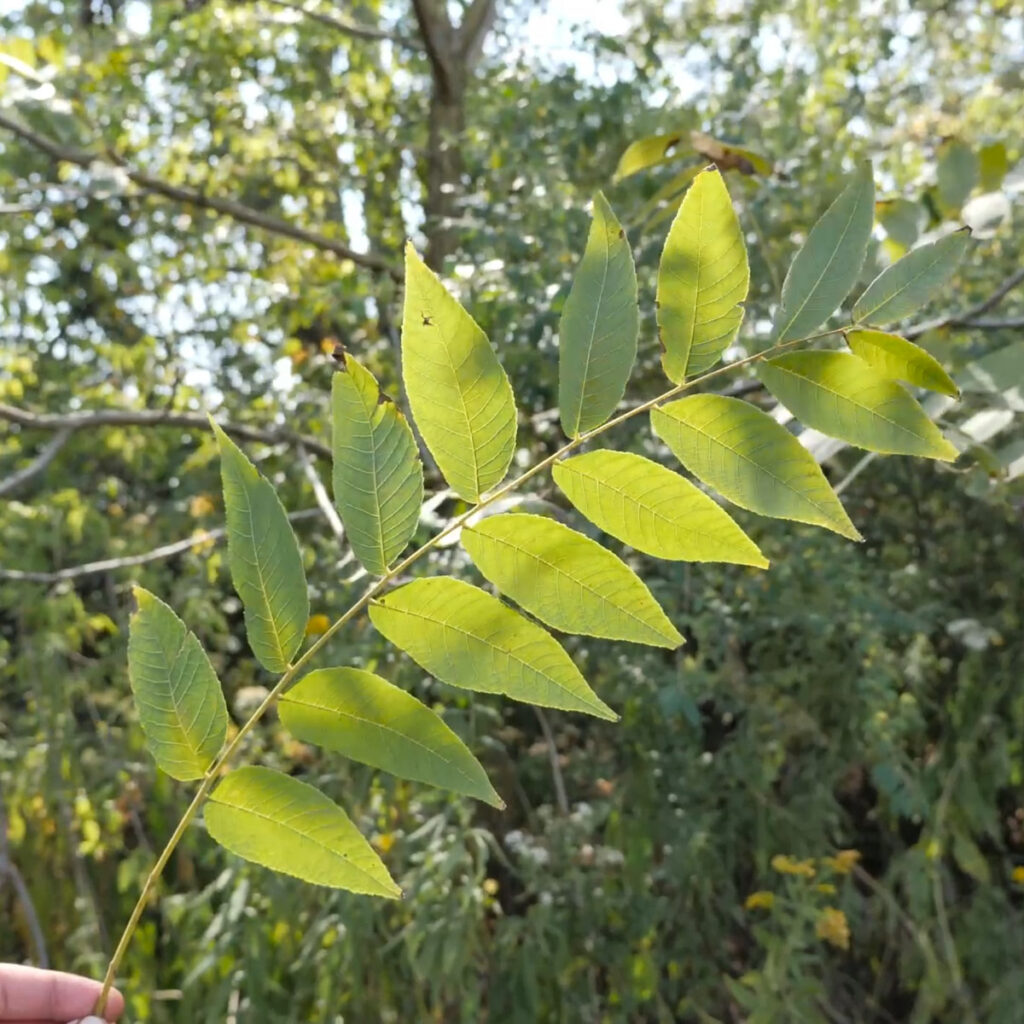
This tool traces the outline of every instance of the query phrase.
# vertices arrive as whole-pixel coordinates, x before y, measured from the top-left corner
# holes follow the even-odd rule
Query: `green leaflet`
[[[640,551],[661,559],[703,562],[725,562],[768,568],[768,562],[758,548],[715,501],[683,477],[637,454],[598,450],[558,462],[553,467],[553,479],[572,504],[598,528]]]
[[[286,514],[271,483],[260,475],[245,455],[214,422],[221,455],[221,468],[227,523],[229,561],[233,583],[243,603],[248,640],[255,656],[271,672],[283,672],[301,644],[309,614],[309,601],[303,564],[297,541]]]
[[[898,321],[917,311],[952,275],[965,252],[970,236],[970,228],[962,228],[936,241],[918,247],[881,272],[870,284],[854,305],[853,316],[855,321],[882,324]]]
[[[854,540],[862,540],[813,457],[786,428],[747,402],[725,396],[702,394],[682,399],[652,410],[652,428],[691,473],[735,504],[760,514],[824,527]]]
[[[821,326],[842,303],[858,279],[872,228],[874,207],[874,188],[870,164],[863,163],[845,190],[840,194],[811,230],[805,243],[796,256],[788,272],[783,286],[781,306],[776,318],[776,342],[784,342],[806,336]]]
[[[311,785],[268,768],[248,766],[229,773],[210,796],[204,814],[207,831],[224,848],[252,862],[309,882],[362,894],[399,898],[402,894],[377,855],[340,807]]]
[[[511,385],[483,331],[420,259],[411,244],[407,244],[402,341],[403,380],[414,417],[424,440],[449,484],[463,498],[476,503],[483,492],[502,480],[513,456],[516,434],[516,412]]]
[[[423,496],[423,471],[412,431],[395,403],[382,394],[372,374],[345,352],[341,371],[334,374],[332,385],[332,434],[334,499],[355,555],[370,574],[381,575],[408,544],[416,529]]]
[[[943,206],[949,211],[959,211],[962,206],[971,193],[978,178],[979,164],[978,158],[970,146],[957,139],[946,139],[940,147],[937,169],[937,186],[939,198]]]
[[[402,777],[474,797],[501,809],[505,806],[491,785],[482,767],[458,736],[444,722],[439,715],[406,692],[370,672],[352,668],[329,668],[310,673],[280,699],[279,710],[282,722],[296,738],[328,748],[354,760]]]
[[[203,777],[222,747],[226,735],[228,715],[220,683],[201,644],[169,606],[145,589],[136,586],[133,590],[138,610],[131,616],[128,649],[129,677],[148,747],[159,767],[178,781],[186,781]]]
[[[714,365],[738,332],[744,313],[741,303],[746,299],[749,285],[749,267],[741,229],[720,171],[713,167],[699,173],[688,190],[669,231],[660,262],[657,287],[657,316],[663,352],[662,363],[666,374],[675,384]]]
[[[642,580],[618,557],[594,541],[553,520],[536,515],[513,513],[492,516],[462,530],[462,543],[483,575],[507,596],[548,625],[562,631],[673,648],[683,643],[683,638],[668,619]]]
[[[913,398],[901,385],[880,375],[857,356],[839,352],[815,351],[786,354],[760,365],[759,375],[774,396],[807,426],[857,446],[882,453],[916,455],[946,461],[956,460],[958,452],[942,435]]]
[[[920,203],[910,200],[899,198],[891,200],[881,200],[875,203],[876,218],[890,239],[906,250],[915,243],[919,235],[921,221],[925,211]]]
[[[879,331],[858,328],[846,332],[846,340],[852,352],[885,376],[903,381],[956,398],[961,393],[954,382],[934,357],[913,343],[896,335]]]
[[[623,395],[636,354],[639,325],[636,275],[628,240],[603,195],[599,191],[593,200],[593,219],[586,247],[564,307],[559,332],[559,404],[563,429],[567,436],[574,438],[602,424],[611,414]]]
[[[1005,177],[1009,170],[1009,161],[1006,145],[1001,142],[993,142],[981,147],[978,154],[978,159],[981,188],[983,192],[990,192],[997,191],[1001,186]]]
[[[613,181],[617,182],[640,171],[663,163],[672,156],[676,155],[675,150],[684,137],[683,132],[645,137],[631,143],[623,153],[614,174]]]
[[[544,630],[476,587],[450,577],[414,580],[370,605],[370,620],[383,635],[441,681],[470,690],[504,694],[513,699],[565,710],[582,711],[614,722],[619,717],[595,695],[563,648]]]

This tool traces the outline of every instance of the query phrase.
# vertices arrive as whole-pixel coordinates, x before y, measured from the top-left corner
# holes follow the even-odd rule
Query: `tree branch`
[[[949,327],[968,327],[989,330],[1008,328],[1018,328],[1024,325],[1024,318],[1013,318],[1006,320],[984,320],[979,318],[996,307],[1002,299],[1024,281],[1024,266],[1011,275],[987,298],[969,309],[960,313],[951,314],[914,326],[903,332],[903,336],[909,339],[917,338],[929,331]]]
[[[68,442],[75,431],[69,427],[64,427],[59,429],[57,433],[32,462],[28,465],[0,481],[0,497],[5,497],[12,493],[35,477],[42,473]]]
[[[145,192],[227,216],[239,222],[264,231],[301,242],[330,253],[378,273],[387,273],[397,280],[400,276],[399,269],[381,254],[360,253],[341,242],[314,231],[306,229],[233,200],[209,196],[195,189],[174,185],[146,172],[128,166],[116,157],[67,146],[0,112],[0,127],[5,128],[23,141],[55,160],[87,168],[98,162],[113,161],[128,180]]]
[[[484,40],[494,21],[496,14],[496,0],[473,0],[471,7],[466,13],[458,30],[458,47],[468,72],[474,68],[480,57]]]
[[[313,491],[317,504],[339,542],[344,541],[344,528],[339,515],[329,496],[319,475],[303,443],[299,442],[296,447],[300,463]]]
[[[299,14],[342,34],[366,41],[387,41],[411,49],[420,49],[416,42],[407,37],[334,17],[287,0],[264,0],[270,5]]]
[[[49,959],[44,934],[28,888],[20,871],[10,856],[8,837],[8,822],[2,787],[0,789],[0,886],[5,878],[9,879],[22,909],[28,931],[36,948],[37,963],[40,968],[49,968]]]
[[[83,564],[49,572],[24,571],[0,568],[0,580],[49,584],[101,573],[114,571],[168,558],[188,550],[198,544],[218,541],[226,536],[227,528],[221,527],[195,534],[185,539],[161,546],[141,554],[107,559]],[[287,516],[291,522],[321,516],[320,508],[292,512]]]
[[[0,403],[0,418],[33,429],[71,431],[111,426],[182,427],[191,429],[210,430],[209,420],[203,414],[146,410],[125,410],[113,409],[65,414],[43,414]],[[317,439],[286,430],[267,430],[240,424],[220,424],[226,433],[236,438],[270,444],[300,445],[328,459],[332,456],[330,447]]]
[[[454,88],[452,73],[450,47],[450,39],[452,28],[444,2],[436,3],[431,0],[412,0],[413,9],[426,54],[430,63],[438,89],[439,94],[447,100],[454,94]]]

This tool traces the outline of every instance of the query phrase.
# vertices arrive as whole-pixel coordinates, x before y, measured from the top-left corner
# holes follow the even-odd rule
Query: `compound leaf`
[[[301,555],[292,527],[271,483],[260,475],[248,458],[218,426],[214,424],[221,455],[221,468],[227,523],[229,564],[234,585],[242,601],[249,643],[257,659],[269,671],[283,673],[302,641],[309,616],[308,592]]]
[[[846,332],[847,342],[853,353],[885,376],[957,398],[960,392],[957,386],[937,360],[922,348],[903,338],[893,334],[874,330],[857,328]]]
[[[862,539],[810,452],[782,425],[747,402],[724,396],[704,394],[685,398],[652,410],[652,428],[690,472],[736,505],[767,516],[819,525],[854,540]]]
[[[898,383],[881,375],[857,356],[841,352],[817,351],[792,353],[778,357],[761,365],[758,374],[776,398],[807,426],[857,446],[882,453],[916,455],[946,461],[953,461],[958,455],[956,448],[946,440],[909,393]]]
[[[483,492],[503,479],[512,458],[516,435],[516,413],[512,388],[484,332],[445,288],[408,243],[406,250],[405,296],[402,335],[403,378],[413,416],[426,443],[449,484],[463,498],[476,503]]]
[[[853,315],[854,321],[886,324],[900,320],[917,311],[952,276],[964,253],[970,238],[970,228],[962,228],[935,241],[916,248],[881,272],[869,285],[854,305]]]
[[[383,635],[441,681],[469,690],[504,694],[513,699],[565,710],[580,711],[613,721],[617,715],[595,695],[563,648],[543,629],[488,594],[464,582],[447,576],[413,581],[371,604],[369,614],[373,623]]]
[[[296,738],[334,750],[349,758],[401,777],[457,792],[500,808],[504,806],[477,760],[461,740],[436,713],[414,697],[371,672],[353,668],[329,668],[310,673],[279,700],[280,719]]]
[[[226,705],[218,678],[200,642],[168,605],[143,588],[134,587],[137,609],[131,617],[128,650],[129,677],[148,747],[159,767],[175,779],[185,781],[203,777],[224,743],[228,721]]]
[[[851,182],[829,207],[812,229],[789,269],[783,286],[781,306],[776,318],[776,341],[783,342],[804,337],[822,325],[844,300],[858,279],[872,228],[874,211],[874,188],[870,163],[865,163],[859,169]]]
[[[396,898],[402,895],[382,862],[342,809],[313,786],[268,768],[249,765],[230,773],[211,794],[204,813],[207,831],[222,847],[254,863],[312,883],[362,894]]]
[[[531,514],[511,513],[492,516],[462,531],[462,542],[483,575],[508,597],[549,626],[563,631],[672,648],[684,642],[641,579],[618,557],[594,541],[556,521]]]
[[[579,512],[600,529],[637,550],[662,559],[702,562],[726,562],[768,568],[768,562],[755,544],[714,500],[680,475],[641,456],[629,453],[599,450],[558,462],[553,467],[553,480]]]
[[[743,317],[743,303],[749,288],[749,267],[742,232],[721,173],[713,167],[698,174],[685,196],[668,233],[659,268],[657,288],[658,322],[663,351],[662,360],[666,375],[676,384],[713,366],[737,334]]]
[[[334,374],[332,385],[332,435],[334,499],[356,557],[371,574],[382,575],[407,545],[416,530],[423,494],[423,471],[413,433],[397,405],[381,392],[374,376],[347,353],[342,353],[342,370]]]
[[[623,395],[636,354],[639,323],[636,274],[628,240],[602,193],[598,192],[593,201],[593,219],[586,247],[564,307],[559,332],[559,404],[563,429],[568,436],[574,438],[602,424],[611,414]]]

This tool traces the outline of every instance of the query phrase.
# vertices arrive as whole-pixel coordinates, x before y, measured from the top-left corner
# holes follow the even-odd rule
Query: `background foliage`
[[[339,338],[397,395],[397,270],[407,234],[450,279],[499,350],[530,423],[519,425],[519,466],[558,444],[555,336],[595,190],[603,187],[636,248],[642,309],[650,309],[666,219],[648,200],[687,163],[691,130],[738,143],[771,161],[773,173],[729,174],[753,263],[744,345],[763,343],[784,272],[799,242],[859,158],[871,157],[883,196],[876,209],[877,261],[893,257],[949,219],[971,222],[977,242],[917,339],[954,371],[998,351],[997,395],[981,372],[954,418],[970,451],[953,468],[821,451],[866,542],[858,547],[818,530],[739,518],[773,563],[773,571],[643,561],[645,579],[690,643],[678,653],[576,640],[572,651],[599,694],[624,715],[618,726],[446,691],[447,721],[474,747],[508,806],[505,813],[385,778],[295,742],[273,721],[247,739],[253,754],[342,798],[408,896],[397,906],[311,889],[229,857],[197,833],[186,838],[126,966],[131,1018],[147,1020],[842,1021],[1015,1021],[1024,991],[1024,803],[1021,491],[1021,304],[1019,232],[1022,12],[1018,4],[624,3],[601,27],[567,31],[557,11],[524,3],[308,5],[277,2],[162,4],[28,1],[0,18],[0,496],[0,826],[0,954],[97,974],[186,796],[145,755],[123,664],[132,580],[160,594],[196,628],[224,682],[235,723],[261,700],[267,679],[244,654],[244,627],[215,528],[222,523],[215,444],[200,411],[257,432],[246,443],[299,518],[315,633],[363,589],[351,557],[319,509],[307,467],[326,477],[332,346]],[[330,662],[372,668],[422,697],[441,696],[412,663],[392,656],[364,620],[332,640]],[[637,137],[683,133],[676,161],[612,182],[620,155]],[[661,390],[655,324],[643,320],[634,393]],[[181,539],[173,554],[85,573],[74,567],[150,552]],[[475,577],[456,547],[436,551],[434,569]],[[451,494],[429,511],[441,520],[465,507]],[[163,423],[136,423],[135,410],[156,410]],[[102,425],[71,416],[116,410]],[[616,443],[640,446],[627,426]]]

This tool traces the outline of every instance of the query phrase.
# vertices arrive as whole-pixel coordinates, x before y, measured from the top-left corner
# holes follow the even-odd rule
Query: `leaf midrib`
[[[330,705],[316,703],[308,698],[300,699],[289,694],[282,698],[282,703],[290,703],[311,708],[320,711],[333,713],[360,723],[365,724],[400,737],[417,746],[427,753],[449,767],[468,782],[474,782],[473,777],[465,772],[459,765],[445,757],[441,753],[410,735],[385,724]]]
[[[778,333],[778,339],[784,340],[786,334],[802,313],[819,287],[826,274],[839,254],[840,249],[848,234],[858,207],[858,200],[854,198],[848,219],[838,240],[828,260],[812,286],[805,295],[804,299],[785,325]],[[798,255],[802,255],[803,250]]]
[[[245,806],[217,798],[216,790],[210,797],[211,803],[266,821],[295,835],[316,846],[333,857],[339,858],[354,871],[370,880],[377,889],[384,888],[378,879],[364,869],[360,867],[349,857],[343,853],[328,846],[310,834],[301,830],[282,820],[260,812],[249,806]]]
[[[573,436],[578,436],[583,412],[583,405],[597,330],[598,319],[604,299],[604,295],[611,261],[611,246],[608,242],[607,237],[606,223],[602,212],[600,229],[604,236],[603,249],[603,264],[601,284],[598,290],[598,296],[597,308],[591,322],[590,338],[587,343],[586,356],[573,418]]]
[[[579,586],[603,604],[623,613],[637,625],[665,639],[667,635],[627,608],[618,605],[588,584],[583,579],[572,576],[553,563],[546,560],[539,555],[494,534],[485,534],[471,528],[470,532],[479,537],[493,541],[538,562],[562,577]]]
[[[588,706],[600,709],[603,705],[599,703],[595,704],[577,694],[550,674],[545,672],[526,661],[513,651],[501,647],[463,627],[446,620],[404,607],[388,604],[384,601],[373,602],[384,610],[401,614],[450,629],[468,639],[474,640],[493,651],[511,660],[532,674],[548,680],[558,689],[575,700],[583,702]],[[547,633],[541,631],[544,637],[551,640],[560,652],[566,653]],[[528,620],[521,620],[529,627]],[[463,685],[463,689],[472,689]],[[571,660],[565,655],[571,665]]]
[[[787,368],[776,365],[775,369],[792,377],[797,381],[819,390],[839,401],[846,402],[872,417],[890,425],[898,431],[919,442],[924,440],[921,435],[915,432],[846,394],[833,390],[821,383]],[[886,381],[895,387],[900,388],[900,384],[890,381]]]
[[[777,476],[771,469],[755,461],[749,456],[732,447],[717,437],[713,436],[704,429],[688,421],[683,421],[673,414],[664,409],[657,409],[656,411],[675,421],[696,431],[713,443],[717,444],[754,468],[764,473],[797,498],[805,501],[817,510],[831,522],[836,522],[834,516],[828,513],[828,506],[819,505],[813,498],[800,492],[782,478]]]

